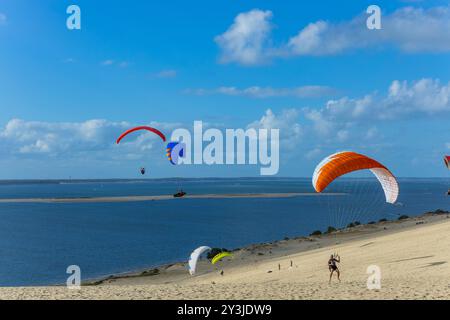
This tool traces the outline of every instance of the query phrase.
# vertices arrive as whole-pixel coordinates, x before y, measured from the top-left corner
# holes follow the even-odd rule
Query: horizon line
[[[145,181],[158,180],[177,179],[181,180],[198,179],[220,179],[224,180],[241,179],[311,179],[311,177],[305,176],[255,176],[220,177],[218,176],[212,176],[208,177],[171,177],[149,178],[29,178],[7,179],[1,179],[0,177],[0,182],[11,182],[16,181],[20,182],[33,181]],[[424,177],[410,176],[397,176],[396,179],[449,179],[449,177],[428,176]],[[372,178],[369,176],[365,177],[339,177],[342,179],[363,179]]]

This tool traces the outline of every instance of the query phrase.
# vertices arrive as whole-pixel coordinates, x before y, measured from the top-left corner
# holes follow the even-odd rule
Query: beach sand
[[[397,299],[450,299],[450,220],[446,214],[436,215],[429,214],[420,217],[399,221],[362,226],[319,237],[303,237],[264,244],[254,245],[235,251],[232,259],[223,262],[217,268],[204,261],[200,262],[197,276],[189,277],[184,264],[176,264],[145,272],[141,272],[95,282],[85,286],[78,290],[70,290],[65,287],[0,288],[0,299]],[[327,261],[332,253],[339,253],[342,261],[340,265],[342,282],[338,282],[335,277],[329,285]],[[371,290],[367,289],[367,268],[371,265],[377,265],[381,271],[381,290]],[[224,277],[219,274],[219,270],[224,270]],[[289,267],[292,260],[293,268]]]
[[[191,199],[225,199],[248,198],[287,198],[303,196],[329,196],[344,195],[341,193],[250,193],[246,194],[199,194],[187,195],[181,198],[176,198],[172,195],[135,196],[98,197],[59,198],[22,198],[0,199],[0,203],[106,203],[129,202],[152,201],[172,200]]]

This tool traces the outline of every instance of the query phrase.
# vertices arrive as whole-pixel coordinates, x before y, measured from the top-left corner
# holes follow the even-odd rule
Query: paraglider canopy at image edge
[[[445,157],[444,155],[444,162],[448,170],[449,169],[450,171],[450,156],[446,155]],[[450,189],[448,189],[447,194],[448,195],[450,196]]]

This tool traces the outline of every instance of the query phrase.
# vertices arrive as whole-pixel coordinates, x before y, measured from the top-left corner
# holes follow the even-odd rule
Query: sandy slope
[[[233,261],[225,262],[222,266],[226,273],[222,278],[217,271],[207,272],[211,267],[204,263],[200,267],[199,276],[190,279],[181,266],[173,266],[163,272],[159,276],[135,277],[107,281],[100,285],[83,287],[79,290],[69,290],[64,287],[24,288],[0,288],[0,298],[5,299],[29,298],[48,299],[211,299],[387,299],[450,299],[450,220],[443,216],[435,216],[412,219],[402,223],[394,223],[373,227],[364,227],[359,230],[318,240],[292,240],[288,242],[247,249],[236,252]],[[338,283],[336,279],[328,285],[327,259],[332,252],[338,252],[341,256],[342,283]],[[369,265],[377,265],[382,269],[382,290],[368,290],[366,284],[368,276],[365,271]],[[288,268],[292,259],[294,267]],[[264,256],[256,254],[263,252]]]

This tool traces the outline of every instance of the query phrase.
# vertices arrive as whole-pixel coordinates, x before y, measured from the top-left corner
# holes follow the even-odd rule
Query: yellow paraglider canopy
[[[230,252],[222,252],[214,256],[212,260],[211,261],[211,262],[213,265],[217,263],[217,262],[221,260],[225,257],[229,256],[233,256],[232,255]]]

